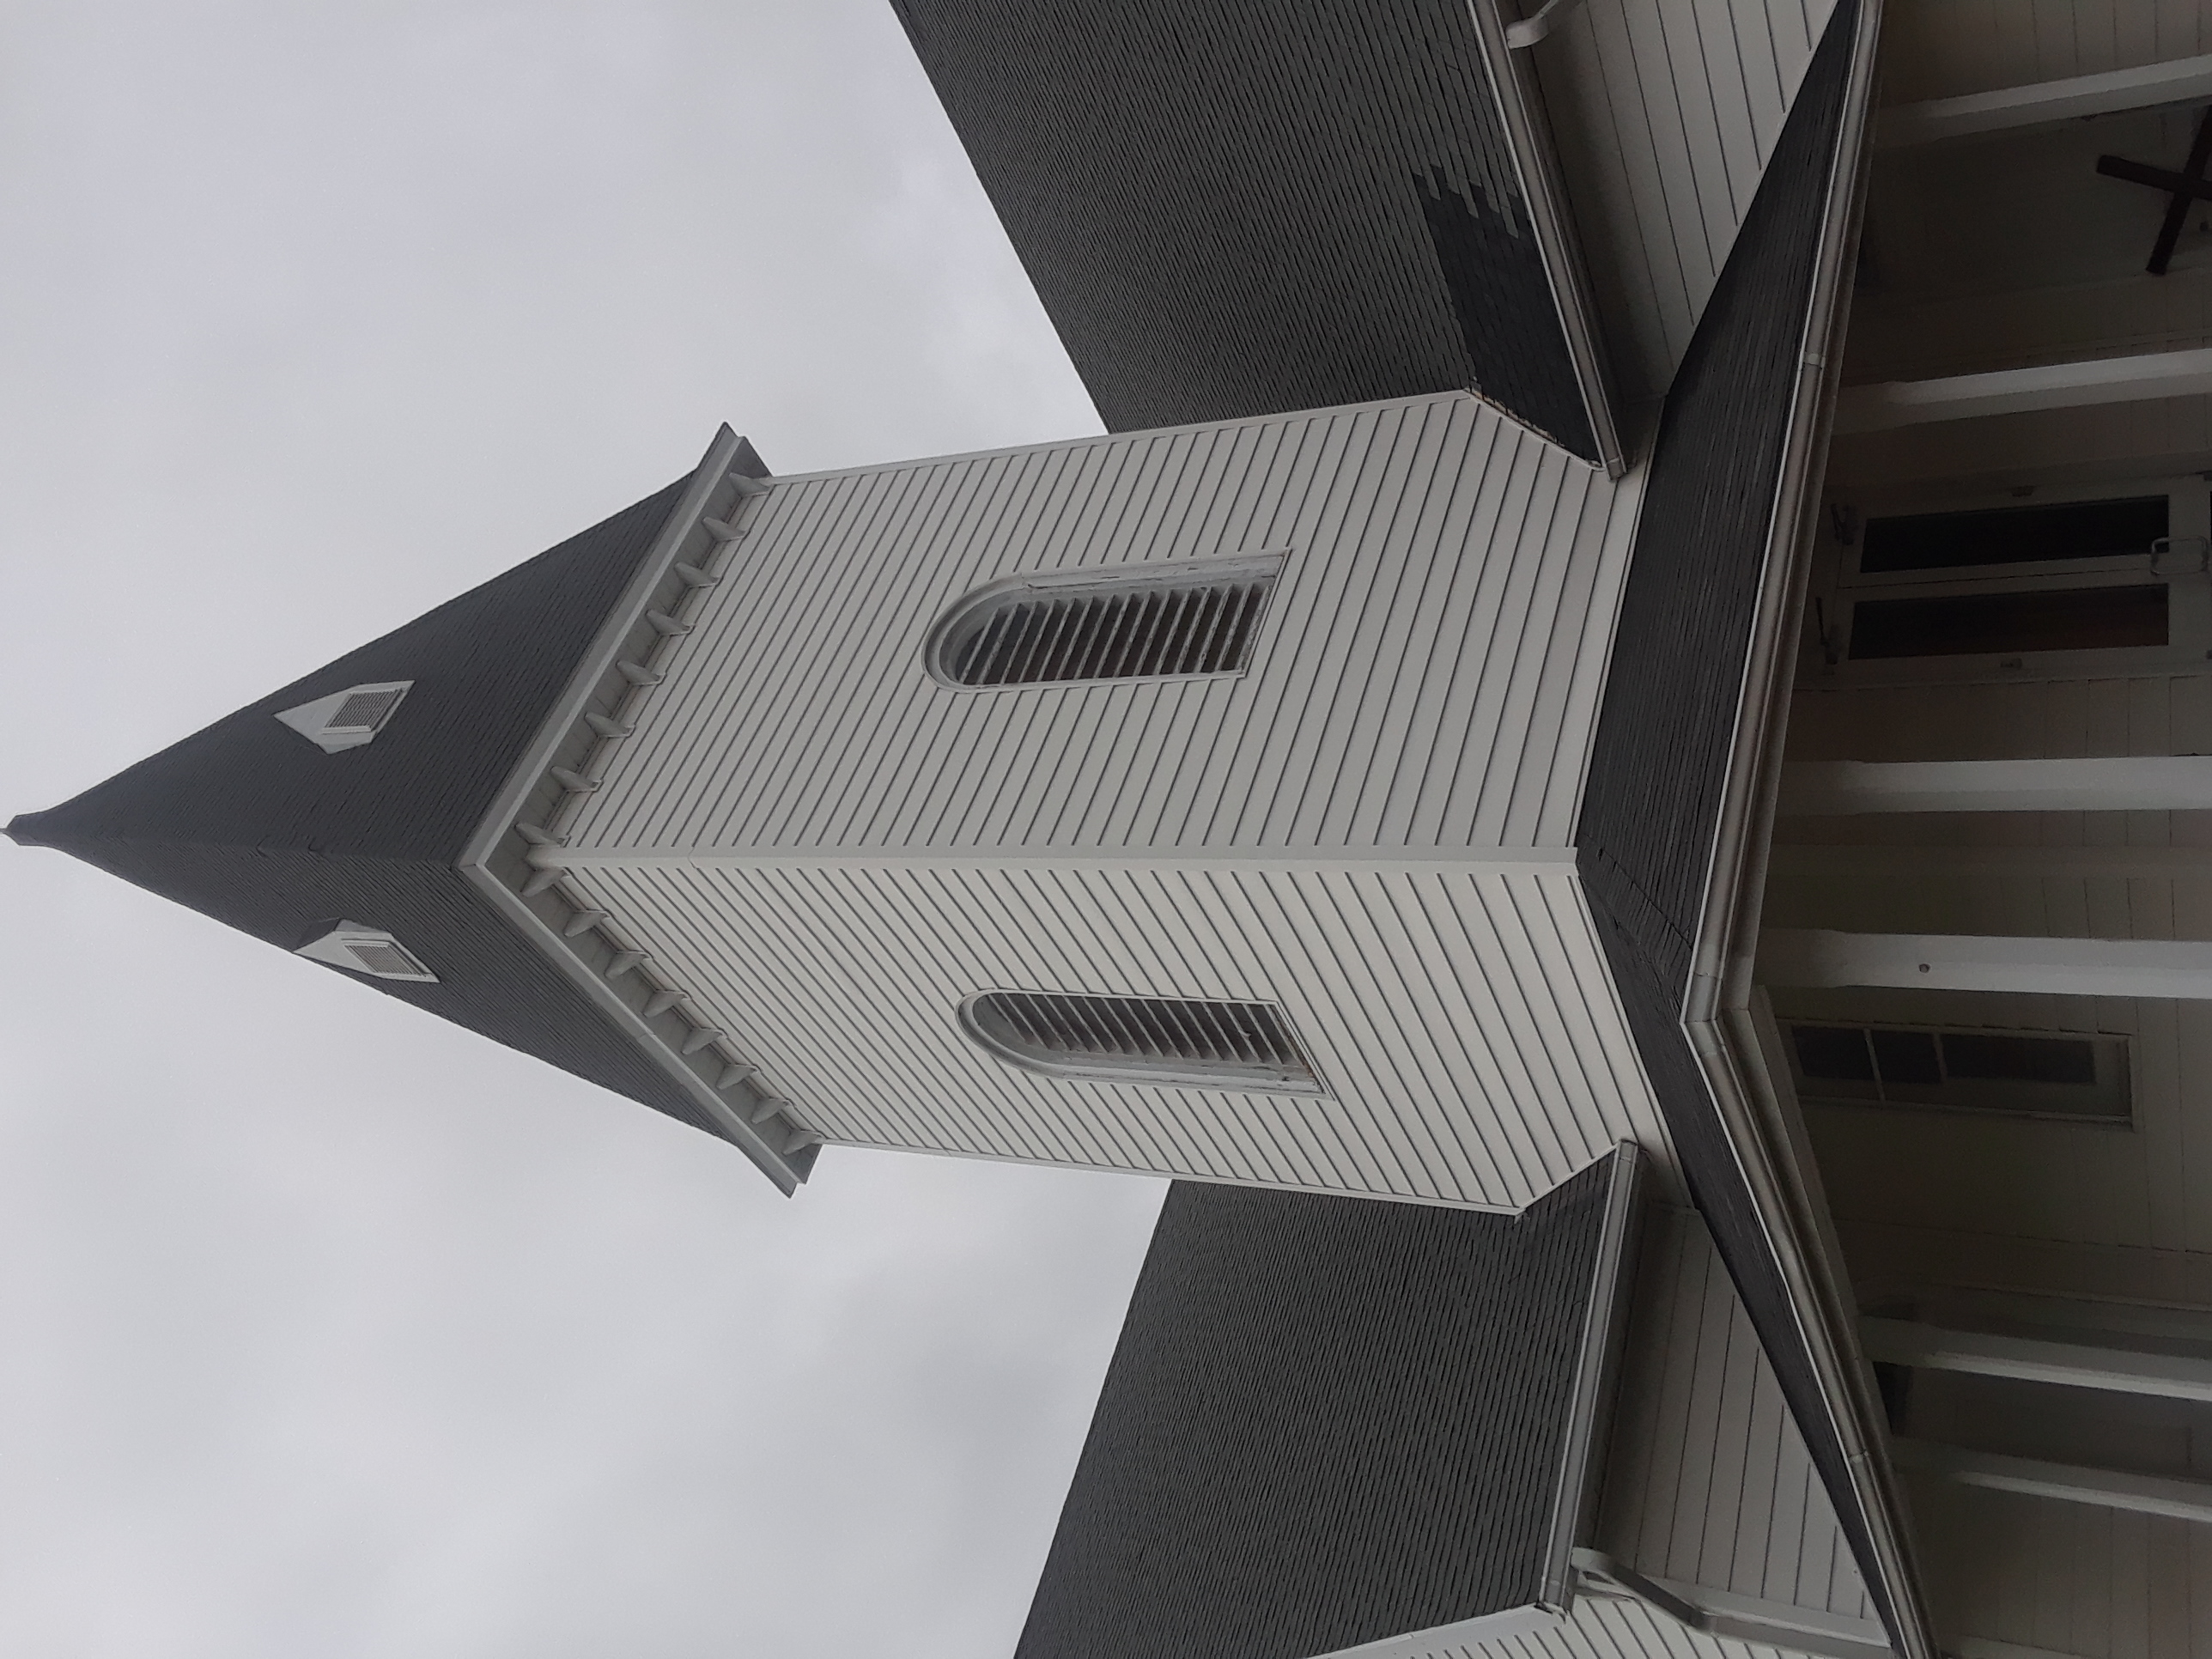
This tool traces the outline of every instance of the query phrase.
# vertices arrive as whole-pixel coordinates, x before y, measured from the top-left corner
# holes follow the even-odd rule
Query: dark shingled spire
[[[599,525],[50,810],[16,817],[7,831],[19,843],[54,848],[285,950],[297,949],[341,918],[392,932],[439,976],[436,984],[349,977],[703,1128],[688,1099],[471,887],[456,866],[465,845],[684,494],[689,475]],[[278,712],[358,684],[410,679],[414,686],[373,742],[333,756],[277,720]]]

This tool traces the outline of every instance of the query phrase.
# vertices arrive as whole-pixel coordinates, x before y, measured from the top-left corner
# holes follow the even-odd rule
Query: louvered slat
[[[1316,1080],[1278,1010],[1264,1004],[1051,993],[993,992],[973,1000],[963,1016],[971,1031],[1002,1055],[1043,1071],[1109,1078],[1117,1070],[1148,1080],[1233,1087],[1310,1086]]]
[[[1030,684],[1238,672],[1247,665],[1255,619],[1271,584],[1263,580],[1163,586],[1116,580],[1093,590],[1046,595],[1018,589],[966,623],[963,636],[947,655],[949,673],[960,684],[977,686]]]

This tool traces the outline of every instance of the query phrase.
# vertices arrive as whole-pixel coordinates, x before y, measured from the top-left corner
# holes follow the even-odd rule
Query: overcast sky
[[[1018,1631],[1155,1210],[1160,1182],[830,1150],[799,1198],[786,1201],[733,1150],[46,851],[0,847],[0,1659],[562,1659],[1003,1655]],[[1097,422],[884,0],[479,3],[15,0],[0,9],[1,815],[48,806],[686,472],[725,418],[785,472],[1095,432]]]

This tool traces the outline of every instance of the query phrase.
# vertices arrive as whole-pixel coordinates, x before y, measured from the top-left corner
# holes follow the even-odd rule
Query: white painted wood
[[[1869,1317],[1861,1322],[1863,1345],[1868,1358],[1925,1369],[1949,1370],[2114,1392],[2212,1401],[2212,1360],[2045,1340],[1948,1329],[1921,1322]]]
[[[1873,432],[1921,424],[2000,415],[2165,399],[2212,392],[2212,349],[2195,349],[2062,362],[1911,381],[1893,381],[1846,387],[1835,405],[1834,430],[1838,434]]]
[[[1877,147],[1895,148],[2090,116],[2212,99],[2212,55],[2198,56],[1898,106],[1881,111],[1874,125]]]
[[[600,789],[578,804],[567,839],[577,852],[652,848],[1565,848],[1572,832],[1634,521],[1636,483],[1614,484],[1464,393],[782,481],[749,507],[749,533],[693,613],[694,631],[662,648],[666,678],[643,700],[632,735],[603,751]],[[981,585],[1025,574],[1092,571],[1278,550],[1285,559],[1246,672],[1190,678],[985,689],[948,688],[927,673],[923,643],[945,611]]]
[[[1903,1468],[1935,1474],[1956,1484],[2094,1507],[2212,1524],[2212,1483],[2084,1468],[2028,1458],[2019,1458],[1901,1438],[1893,1441],[1893,1455]]]
[[[1954,811],[2159,811],[2212,808],[2212,757],[2170,756],[1925,762],[1803,762],[1785,763],[1778,805],[1784,815]]]
[[[1833,5],[1827,0],[1586,0],[1528,54],[1535,60],[1600,311],[1608,322],[1612,367],[1624,399],[1636,401],[1663,394],[1711,292]]]
[[[1431,1659],[1431,1656],[1480,1648],[1510,1638],[1553,1630],[1562,1622],[1561,1613],[1540,1606],[1531,1605],[1488,1613],[1455,1623],[1331,1651],[1316,1659]]]
[[[569,872],[571,889],[617,919],[623,935],[792,1101],[795,1117],[830,1141],[1520,1209],[1626,1139],[1652,1151],[1665,1188],[1680,1191],[1668,1144],[1574,875],[1393,865],[1248,867],[1232,863],[1093,865],[878,862],[597,866]],[[996,1060],[959,1029],[958,1004],[988,989],[1060,990],[1269,1002],[1279,1006],[1329,1092],[1322,1097],[1044,1078]]]
[[[1856,1620],[1873,1616],[1850,1551],[1751,1323],[1701,1219],[1689,1210],[1655,1209],[1644,1241],[1595,1540],[1603,1552],[1653,1580]]]
[[[1797,987],[1880,987],[2087,996],[2212,999],[2212,941],[1860,933],[1815,929],[1768,929],[1762,934],[1757,972],[1766,984]]]

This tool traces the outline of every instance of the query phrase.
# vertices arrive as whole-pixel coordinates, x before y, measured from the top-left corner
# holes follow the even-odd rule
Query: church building
[[[2212,1659],[2212,9],[2194,0],[891,0],[1109,431],[1012,449],[782,476],[729,428],[667,487],[498,578],[8,832],[64,852],[724,1140],[787,1194],[859,1146],[1174,1178],[1018,1652],[1019,1659]]]

